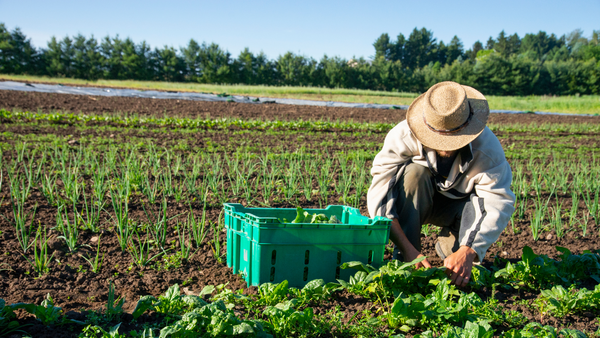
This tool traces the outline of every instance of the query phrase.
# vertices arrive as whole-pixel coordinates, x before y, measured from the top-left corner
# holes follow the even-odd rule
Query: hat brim
[[[444,151],[450,151],[459,149],[465,146],[471,142],[481,134],[485,127],[489,116],[489,105],[483,94],[471,87],[462,85],[465,91],[473,113],[472,117],[468,124],[463,128],[455,133],[449,134],[441,134],[430,129],[425,123],[423,118],[424,102],[425,93],[421,95],[411,103],[408,109],[406,117],[408,125],[415,136],[422,144],[429,148]]]

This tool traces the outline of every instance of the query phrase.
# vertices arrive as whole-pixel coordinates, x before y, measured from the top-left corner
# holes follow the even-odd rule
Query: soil
[[[89,231],[81,231],[77,252],[71,252],[55,231],[47,233],[53,259],[50,265],[50,272],[38,277],[24,257],[9,219],[12,215],[8,185],[4,184],[0,191],[0,214],[7,215],[0,219],[0,296],[8,304],[21,302],[40,304],[48,293],[70,318],[84,320],[90,311],[101,310],[107,303],[109,283],[114,283],[117,294],[127,299],[123,310],[130,314],[141,296],[163,294],[169,286],[178,283],[185,293],[196,294],[207,285],[227,284],[228,288],[250,294],[256,294],[256,287],[247,287],[246,282],[227,267],[223,256],[220,262],[214,255],[212,246],[205,241],[194,255],[178,264],[170,265],[160,257],[145,266],[137,266],[129,254],[121,251],[116,233],[107,228],[96,234]],[[12,91],[0,91],[0,108],[50,112],[59,110],[91,114],[112,113],[188,117],[234,117],[243,119],[284,120],[332,120],[393,123],[404,119],[406,111],[394,110],[298,106],[271,104],[254,104],[112,97],[97,97],[61,94],[31,93]],[[571,229],[560,239],[552,232],[543,233],[539,241],[533,241],[528,221],[517,221],[514,229],[509,225],[500,238],[489,250],[483,265],[489,267],[495,262],[499,264],[520,259],[524,245],[530,246],[536,254],[546,254],[551,257],[557,257],[556,246],[566,247],[576,254],[600,248],[599,227],[591,221],[588,227],[588,236],[582,237],[579,229]],[[542,318],[520,302],[513,301],[537,297],[522,292],[499,290],[483,290],[487,297],[493,296],[500,300],[506,300],[509,308],[523,313],[531,320],[561,328],[566,327],[594,333],[598,328],[598,322],[585,316],[562,319],[550,317]],[[127,139],[131,131],[118,132],[93,128],[83,132],[72,126],[61,128],[47,128],[43,126],[25,126],[2,123],[0,131],[18,134],[51,134],[64,137],[70,135],[76,143],[86,132],[86,137],[113,137]],[[520,114],[491,114],[488,122],[497,124],[534,123],[578,123],[599,124],[599,117]],[[369,300],[342,292],[324,305],[315,307],[315,312],[321,314],[337,307],[343,312],[345,322],[356,320],[353,316],[373,307]],[[52,228],[56,223],[56,208],[50,205],[39,189],[33,187],[26,212],[31,212],[36,205],[35,221]],[[51,332],[32,317],[20,312],[20,321],[32,325],[24,329],[34,337],[76,337],[72,326],[68,325],[53,328]],[[139,195],[131,199],[129,209],[134,219],[146,219],[144,208],[153,208],[154,212],[159,212],[159,204],[150,204]],[[434,266],[441,266],[443,262],[435,254],[436,233],[422,237],[423,252]],[[125,314],[121,319],[126,330],[137,329],[134,325],[161,320],[154,314],[146,314],[132,325],[130,315]],[[83,257],[94,257],[99,243],[100,252],[105,254],[101,271],[95,274]],[[167,213],[169,217],[185,214],[189,209],[188,205],[169,198]],[[177,245],[176,218],[171,221],[167,241]],[[215,223],[221,210],[216,203],[208,208],[207,217]],[[308,208],[319,208],[317,201],[302,199],[301,206]],[[225,141],[229,136],[227,130],[222,133],[202,135]],[[178,135],[166,133],[161,135],[163,142],[175,141]],[[562,196],[563,209],[570,209],[570,196]],[[584,143],[594,144],[600,135],[588,135]],[[272,201],[272,207],[296,207],[290,204]],[[504,145],[518,134],[514,133],[500,138]],[[314,144],[330,136],[319,135],[309,140]],[[344,143],[357,142],[357,136],[345,136]],[[371,135],[373,142],[382,141],[383,133]],[[226,234],[224,229],[218,235],[222,243],[226,243]],[[201,207],[194,207],[195,216],[201,217]],[[329,204],[338,204],[337,196],[331,196]],[[8,161],[15,154],[6,152],[3,157]],[[203,146],[202,136],[197,138],[196,146]],[[365,202],[361,201],[361,213],[366,214]],[[231,202],[245,203],[242,198],[233,198]],[[213,230],[209,228],[207,238],[213,238]],[[272,145],[281,141],[272,135]],[[102,221],[108,223],[109,215],[103,215]],[[152,130],[148,130],[146,136],[153,137]],[[544,143],[543,139],[531,142]],[[586,206],[581,201],[580,210]]]

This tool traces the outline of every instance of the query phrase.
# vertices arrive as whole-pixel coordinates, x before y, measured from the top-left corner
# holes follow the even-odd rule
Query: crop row
[[[543,289],[533,301],[522,305],[545,315],[551,315],[559,318],[582,313],[597,313],[600,309],[600,255],[596,253],[572,254],[567,249],[557,248],[562,252],[557,261],[535,253],[525,246],[522,260],[501,268],[492,265],[492,271],[478,266],[467,290],[461,290],[450,284],[442,268],[417,270],[413,267],[418,261],[403,264],[394,260],[377,269],[359,262],[343,263],[342,268],[359,270],[350,279],[326,284],[321,280],[313,280],[301,289],[288,287],[287,281],[276,284],[263,283],[252,296],[229,289],[224,285],[207,285],[199,293],[182,295],[178,285],[172,285],[161,297],[145,296],[140,298],[131,315],[134,321],[150,310],[160,315],[159,323],[128,334],[139,337],[191,337],[200,334],[217,337],[235,334],[247,337],[293,336],[314,337],[330,332],[343,336],[385,336],[404,337],[404,333],[420,332],[414,337],[490,337],[494,334],[501,337],[587,337],[584,333],[571,329],[558,329],[532,322],[519,311],[502,309],[502,305],[496,298],[482,299],[478,291],[485,287],[522,288],[529,290]],[[124,298],[116,296],[114,286],[109,283],[109,296],[105,309],[96,311],[86,323],[67,318],[49,295],[40,305],[19,303],[7,306],[0,300],[0,334],[16,332],[22,327],[15,317],[15,311],[22,309],[32,314],[45,325],[77,325],[81,331],[80,337],[120,337],[118,324],[105,331],[106,326],[119,320],[123,314]],[[369,299],[372,303],[371,310],[355,315],[353,323],[343,322],[339,312],[331,311],[320,315],[315,312],[321,305],[330,301],[342,291]],[[578,289],[578,285],[591,280],[597,285],[594,290]]]

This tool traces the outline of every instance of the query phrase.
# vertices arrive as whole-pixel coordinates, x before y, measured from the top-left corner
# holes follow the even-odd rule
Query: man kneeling
[[[436,252],[443,260],[449,276],[455,285],[462,286],[468,284],[473,264],[482,261],[488,249],[498,238],[507,225],[514,208],[515,195],[510,189],[512,173],[499,140],[486,125],[489,114],[489,106],[484,96],[476,89],[453,82],[442,82],[433,86],[425,93],[414,100],[407,111],[406,119],[394,127],[387,135],[382,149],[375,157],[371,171],[373,178],[367,197],[368,209],[371,217],[382,216],[392,219],[390,238],[405,261],[411,261],[421,256],[421,225],[428,223],[442,227],[435,246]],[[431,267],[430,263],[425,259],[417,267]]]

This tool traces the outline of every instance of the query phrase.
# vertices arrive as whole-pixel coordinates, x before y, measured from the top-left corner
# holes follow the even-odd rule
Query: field
[[[337,203],[356,207],[367,216],[365,196],[371,180],[368,170],[389,129],[404,118],[405,111],[160,100],[0,91],[0,241],[0,299],[0,336],[65,337],[133,337],[260,336],[290,337],[489,337],[597,337],[600,323],[600,219],[599,192],[600,117],[492,113],[488,126],[498,135],[513,170],[513,189],[517,195],[516,212],[498,242],[491,247],[483,264],[475,269],[471,283],[462,290],[448,284],[434,249],[437,227],[423,226],[423,250],[436,268],[421,271],[390,261],[391,245],[386,247],[386,264],[378,270],[366,265],[348,264],[357,272],[350,280],[327,284],[312,282],[302,289],[289,288],[285,283],[250,287],[226,265],[227,244],[222,212],[225,201],[255,207],[319,208]]]
[[[55,84],[117,88],[132,88],[140,90],[152,90],[190,92],[225,93],[232,95],[243,95],[259,97],[282,98],[359,103],[368,103],[398,105],[409,105],[419,95],[415,93],[349,89],[335,89],[315,87],[287,87],[252,85],[226,85],[191,83],[124,80],[102,80],[92,81],[69,78],[57,78],[37,76],[15,75],[0,74],[0,80],[7,80],[23,82]],[[596,95],[573,96],[500,96],[486,95],[492,109],[497,110],[530,111],[597,115],[600,111],[600,96]]]

